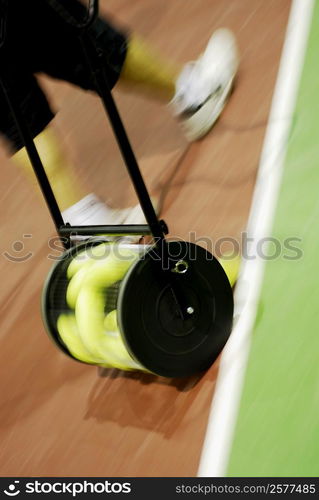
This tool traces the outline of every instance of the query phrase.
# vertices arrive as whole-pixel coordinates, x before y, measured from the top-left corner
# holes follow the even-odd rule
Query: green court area
[[[316,1],[293,122],[291,127],[283,177],[271,236],[278,241],[270,244],[269,251],[273,254],[281,247],[281,255],[267,261],[256,320],[252,335],[252,343],[227,474],[231,476],[310,477],[319,475],[319,228],[319,18],[319,2]]]

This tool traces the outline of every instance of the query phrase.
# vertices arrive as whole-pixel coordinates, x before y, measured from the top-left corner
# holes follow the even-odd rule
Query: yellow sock
[[[47,175],[61,211],[62,211],[74,204],[85,196],[81,186],[70,165],[70,163],[64,156],[54,131],[49,126],[35,138],[34,141],[44,166]],[[20,165],[31,178],[36,185],[36,178],[31,165],[26,149],[24,147],[12,156],[13,161]]]
[[[181,68],[176,67],[168,62],[163,60],[153,49],[149,48],[148,44],[135,35],[132,36],[128,43],[127,52],[125,60],[120,77],[120,82],[134,84],[142,90],[147,91],[152,95],[163,99],[170,100],[173,98],[175,91],[175,82]]]

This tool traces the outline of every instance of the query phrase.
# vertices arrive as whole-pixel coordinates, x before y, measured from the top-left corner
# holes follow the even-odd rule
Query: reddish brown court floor
[[[174,380],[136,373],[131,375],[111,369],[100,376],[95,368],[72,361],[57,350],[45,333],[40,314],[40,298],[43,281],[52,263],[48,242],[55,232],[46,207],[30,187],[29,183],[8,158],[7,150],[4,143],[1,149],[0,194],[1,235],[0,350],[0,433],[1,437],[0,472],[2,476],[190,476],[196,475],[218,368],[218,361],[202,377]],[[170,228],[170,235],[189,238],[189,232],[218,241],[222,237],[240,238],[246,223],[290,6],[290,0],[135,0],[106,0],[101,2],[103,10],[125,25],[141,33],[165,55],[183,63],[196,57],[204,47],[212,30],[223,25],[231,28],[238,38],[241,56],[241,65],[235,89],[227,108],[212,132],[203,140],[189,146],[165,105],[135,94],[116,90],[115,94],[130,137],[151,192],[160,197],[163,204],[162,214]],[[65,84],[44,79],[44,83],[58,111],[55,125],[61,132],[81,180],[114,207],[127,206],[136,201],[110,129],[97,98]],[[11,258],[25,256],[29,253],[30,257],[20,264]]]

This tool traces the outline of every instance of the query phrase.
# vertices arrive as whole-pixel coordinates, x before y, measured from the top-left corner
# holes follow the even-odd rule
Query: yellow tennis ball
[[[95,357],[101,359],[100,366],[110,365],[123,370],[141,369],[140,365],[132,359],[125,347],[120,335],[118,331],[112,332],[106,332],[104,324],[105,314],[104,316],[105,298],[105,294],[101,292],[98,288],[86,285],[82,286],[76,302],[75,316],[80,336],[86,349]]]
[[[83,284],[86,285],[104,289],[109,287],[118,281],[122,279],[132,264],[139,256],[133,252],[126,252],[122,251],[121,257],[117,256],[116,254],[112,253],[104,259],[96,262],[91,266],[90,271],[85,278]]]
[[[77,271],[72,277],[67,287],[66,296],[66,300],[68,305],[71,309],[75,309],[76,301],[83,282],[93,263],[90,260],[85,262],[82,267],[77,270]]]
[[[109,336],[108,345],[108,353],[112,355],[112,360],[113,366],[119,369],[123,370],[127,370],[142,369],[141,365],[132,359],[125,346],[121,337],[118,326],[117,321],[117,310],[115,309],[108,314],[105,318],[104,323],[105,333]]]
[[[85,347],[79,335],[77,325],[74,314],[61,314],[58,319],[57,324],[57,329],[60,336],[62,340],[72,355],[79,360],[84,361],[82,362],[97,364],[100,360],[98,358],[94,358]]]
[[[117,331],[118,331],[117,316],[117,310],[115,309],[108,314],[107,314],[104,320],[104,326],[105,330],[114,332]]]
[[[104,242],[99,245],[94,246],[90,246],[77,254],[70,263],[67,270],[67,276],[70,280],[89,260],[92,263],[104,257],[108,256],[111,250],[111,242]]]
[[[141,365],[133,360],[125,347],[118,328],[116,310],[111,311],[105,318],[106,294],[107,288],[123,278],[127,271],[140,254],[129,248],[119,248],[114,245],[109,245],[106,250],[105,245],[99,245],[95,250],[95,260],[86,253],[82,261],[78,260],[70,264],[68,270],[68,276],[72,277],[67,290],[67,302],[70,307],[75,309],[75,319],[78,335],[84,347],[93,359],[97,360],[100,366],[112,366],[123,370],[144,369]]]
[[[120,336],[121,335],[115,336],[110,333],[107,337],[107,344],[108,354],[112,362],[112,366],[119,369],[128,371],[136,369],[140,370],[142,368],[140,364],[134,360],[132,358],[128,352]]]
[[[219,261],[223,268],[227,276],[231,286],[233,287],[235,284],[237,280],[239,273],[241,260],[239,255],[234,256],[225,254],[219,260]]]
[[[112,362],[109,358],[107,349],[105,345],[104,324],[104,320],[105,294],[93,287],[87,286],[82,286],[76,302],[75,314],[80,336],[87,349],[91,352],[93,356],[97,357],[107,363]]]

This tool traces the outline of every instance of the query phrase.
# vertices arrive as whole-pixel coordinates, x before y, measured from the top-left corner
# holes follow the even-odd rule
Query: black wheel
[[[170,261],[174,263],[176,272],[169,271],[176,295],[181,296],[184,304],[185,320],[181,317],[165,273],[161,271],[161,263],[154,259],[154,250],[150,251],[130,268],[120,285],[118,301],[118,320],[123,339],[131,356],[148,370],[158,375],[169,377],[187,376],[207,369],[221,352],[231,332],[233,313],[233,295],[229,281],[221,265],[212,255],[201,247],[187,242],[168,242]]]

